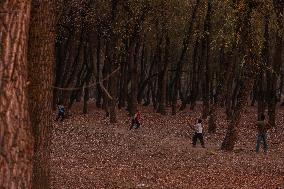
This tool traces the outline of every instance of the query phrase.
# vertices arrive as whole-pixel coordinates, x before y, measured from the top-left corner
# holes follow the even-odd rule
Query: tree
[[[33,188],[50,188],[49,181],[49,173],[50,149],[52,122],[52,92],[51,88],[53,79],[53,66],[55,62],[55,0],[46,1],[34,0],[32,2],[28,50],[28,76],[30,84],[28,89],[29,91],[29,109],[33,133],[35,139],[33,175]]]
[[[281,30],[283,30],[283,27],[281,28],[280,26],[283,26],[283,18],[284,3],[283,0],[274,0],[273,2],[275,11],[276,13],[276,20],[278,27],[280,27],[276,32],[276,38],[275,51],[274,51],[272,64],[269,71],[268,72],[268,107],[269,121],[272,126],[275,126],[276,104],[277,106],[277,83],[278,75],[280,72],[282,61],[283,42],[283,38],[281,34]]]
[[[254,1],[244,0],[237,2],[237,11],[239,15],[237,23],[238,32],[237,33],[237,38],[239,49],[243,49],[242,73],[242,77],[241,85],[239,93],[239,98],[236,105],[232,119],[229,123],[225,137],[221,147],[222,150],[231,151],[234,149],[234,146],[237,141],[239,128],[240,124],[240,120],[244,112],[247,105],[248,98],[252,90],[255,74],[256,76],[258,68],[257,61],[257,52],[254,47],[256,47],[253,33],[253,29],[251,21],[251,16],[253,11],[257,6]]]
[[[180,80],[182,73],[183,65],[185,56],[189,46],[190,42],[190,37],[192,36],[193,32],[193,25],[196,19],[197,12],[200,5],[200,0],[197,0],[190,20],[188,24],[188,28],[184,38],[182,50],[180,57],[177,64],[176,69],[175,76],[173,80],[173,90],[172,111],[172,115],[175,115],[176,113],[177,100],[177,96],[179,85]]]
[[[30,0],[5,0],[0,2],[0,86],[0,158],[0,188],[31,188],[32,172],[33,142],[32,130],[29,119],[28,107],[27,86],[29,85],[27,67],[27,43],[30,14]]]

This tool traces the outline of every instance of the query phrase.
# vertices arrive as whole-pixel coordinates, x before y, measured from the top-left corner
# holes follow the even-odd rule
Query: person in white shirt
[[[196,147],[196,144],[198,138],[203,148],[205,148],[203,136],[203,129],[202,120],[200,119],[198,119],[197,125],[196,123],[194,130],[195,128],[195,132],[192,140],[193,147]]]

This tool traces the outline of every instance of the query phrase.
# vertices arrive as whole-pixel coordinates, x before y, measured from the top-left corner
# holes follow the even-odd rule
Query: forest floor
[[[269,131],[269,155],[255,153],[256,132],[255,123],[257,116],[256,108],[250,107],[241,122],[240,139],[233,152],[223,152],[219,150],[225,134],[226,126],[225,115],[219,109],[218,130],[216,134],[205,133],[206,149],[202,149],[199,143],[196,148],[192,148],[191,141],[193,131],[188,127],[189,123],[193,124],[200,115],[201,109],[200,104],[194,112],[186,110],[175,116],[162,116],[153,112],[152,107],[139,107],[142,115],[142,127],[137,130],[129,130],[130,122],[129,118],[124,110],[117,110],[118,124],[110,125],[103,111],[96,108],[93,103],[89,105],[90,112],[86,115],[82,114],[81,104],[77,104],[72,111],[72,116],[63,122],[54,123],[52,143],[52,171],[52,189],[78,189],[121,188],[125,189],[136,188],[166,188],[170,189],[205,188],[211,189],[216,188],[259,188],[269,189],[284,188],[284,109],[279,109],[277,116],[277,128]]]

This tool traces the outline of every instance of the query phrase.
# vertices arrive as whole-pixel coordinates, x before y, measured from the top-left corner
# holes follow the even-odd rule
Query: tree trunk
[[[161,113],[162,115],[166,115],[166,102],[167,78],[169,62],[169,56],[170,40],[168,36],[166,36],[165,54],[164,62],[163,67],[163,69],[161,73],[160,74],[159,82],[160,97],[159,101],[158,110],[157,112]]]
[[[219,74],[218,79],[219,77],[217,84],[215,93],[213,99],[213,104],[210,110],[209,120],[208,125],[208,132],[211,133],[216,133],[217,127],[217,109],[219,105],[220,107],[220,101],[219,97],[221,93],[223,84],[224,84],[224,80],[226,69],[224,69],[225,60],[224,55],[224,51],[223,46],[221,50],[220,49],[219,64],[220,68],[218,69],[221,69],[218,74]],[[230,67],[230,64],[229,65]]]
[[[109,115],[109,100],[107,95],[104,91],[103,96],[103,104],[102,106],[105,111],[106,115],[107,118]],[[105,59],[103,68],[102,73],[103,78],[106,78],[109,73],[110,73],[110,69],[109,60]],[[111,48],[109,42],[107,42],[105,52],[105,54],[108,53],[108,52],[110,49]],[[110,83],[106,80],[104,80],[103,83],[104,88],[108,89],[108,84]],[[108,55],[107,58],[109,58]]]
[[[196,103],[199,87],[199,83],[197,78],[198,76],[199,71],[198,70],[198,66],[197,62],[199,61],[198,56],[198,50],[200,45],[199,38],[197,38],[195,44],[193,55],[193,63],[192,74],[191,85],[191,89],[190,96],[191,94],[190,110],[194,110]]]
[[[255,41],[256,43],[255,37],[252,31],[253,30],[250,21],[252,12],[255,7],[252,2],[248,1],[238,2],[237,7],[242,7],[238,9],[240,15],[238,17],[238,22],[237,29],[238,27],[237,36],[240,36],[239,49],[243,49],[244,63],[242,70],[243,72],[243,76],[239,96],[240,97],[238,101],[231,121],[228,126],[227,132],[221,147],[222,150],[228,151],[232,151],[238,139],[238,134],[240,121],[243,114],[247,105],[248,99],[252,89],[255,75],[258,67],[256,57],[257,52],[255,49]]]
[[[99,34],[97,40],[98,40],[97,49],[97,55],[96,59],[97,57],[96,64],[97,68],[96,79],[97,84],[96,87],[96,91],[97,95],[96,100],[96,106],[97,108],[101,108],[102,91],[100,84],[99,85],[100,79],[100,72],[101,68],[100,70],[101,60],[101,38]]]
[[[175,77],[174,77],[173,81],[172,92],[172,115],[175,115],[177,112],[177,98],[179,83],[182,73],[184,59],[190,43],[190,39],[192,35],[193,31],[193,27],[196,17],[198,9],[200,4],[200,0],[197,0],[192,14],[191,19],[189,22],[187,32],[183,42],[183,47],[181,55],[177,64]]]
[[[33,176],[33,188],[35,189],[50,188],[50,183],[49,179],[50,171],[50,146],[52,122],[51,124],[52,116],[52,92],[50,88],[52,84],[53,74],[53,66],[55,62],[55,1],[53,0],[43,2],[39,0],[33,0],[32,4],[29,37],[28,61],[29,80],[31,84],[29,86],[29,106],[33,131],[35,138],[35,150]]]
[[[204,27],[204,38],[202,43],[204,43],[205,49],[202,50],[206,51],[206,54],[204,59],[205,63],[205,70],[203,88],[203,113],[202,117],[205,119],[208,117],[210,109],[210,101],[209,103],[210,97],[210,83],[211,71],[209,63],[210,59],[210,46],[211,38],[210,40],[211,24],[212,0],[208,0],[208,8],[205,20]]]
[[[112,98],[112,99],[109,100],[110,110],[110,123],[115,123],[117,122],[116,111],[116,101],[117,97],[118,77],[116,72],[115,74],[110,77],[109,82],[109,88],[110,94]],[[113,49],[111,53],[113,54],[111,56],[110,54],[111,62],[109,62],[109,63],[111,67],[111,73],[117,69],[118,67],[118,53],[115,48],[114,48]],[[113,47],[116,47],[115,46],[115,44],[113,44]]]
[[[259,74],[259,76],[257,80],[257,94],[258,112],[258,119],[260,119],[262,114],[264,114],[266,106],[265,99],[264,82],[264,68],[268,65],[270,65],[270,60],[269,41],[269,18],[267,15],[265,18],[264,29],[265,27],[264,35],[264,39],[262,51],[262,57],[261,70]]]
[[[89,87],[88,87],[84,88],[84,97],[83,110],[83,114],[87,114],[88,112],[88,107],[89,93]],[[89,81],[87,78],[86,85],[87,86],[89,85]]]
[[[273,68],[268,71],[268,107],[269,123],[273,126],[275,126],[276,106],[277,104],[277,89],[276,91],[277,85],[277,74],[280,74],[280,70],[282,62],[283,41],[283,37],[281,35],[283,28],[282,28],[278,30],[276,34],[276,38],[275,42],[276,42],[275,46],[275,50],[273,56],[272,65],[269,66]],[[284,5],[283,1],[279,0],[273,0],[275,12],[276,12],[277,19],[277,23],[279,26],[283,25],[283,11]]]
[[[269,74],[271,74],[271,83],[269,83],[269,89],[268,93],[269,97],[268,103],[268,107],[269,123],[273,126],[275,126],[276,107],[277,103],[277,74],[280,73],[280,70],[282,62],[282,53],[283,43],[283,38],[277,34],[276,44],[276,47],[275,52],[273,56],[273,61],[272,70],[274,70],[274,72]]]
[[[0,15],[0,63],[0,146],[0,188],[31,188],[32,182],[32,172],[33,142],[32,129],[29,120],[27,91],[26,89],[28,84],[27,67],[27,45],[28,29],[30,17],[30,0],[5,0],[0,2],[0,10],[3,11]]]
[[[137,99],[138,81],[137,76],[138,72],[137,69],[137,65],[135,61],[134,60],[135,48],[136,42],[134,41],[132,41],[129,48],[128,59],[129,68],[131,77],[131,88],[129,106],[130,115],[133,117],[137,109]]]

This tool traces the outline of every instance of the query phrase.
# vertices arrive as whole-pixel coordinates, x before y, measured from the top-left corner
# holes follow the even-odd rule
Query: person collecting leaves
[[[132,120],[130,130],[133,128],[138,129],[139,128],[141,124],[140,119],[141,119],[141,115],[140,111],[137,111],[134,116]]]
[[[268,150],[267,137],[267,132],[271,127],[271,125],[265,120],[265,116],[266,115],[262,114],[256,124],[257,126],[257,130],[258,132],[257,137],[256,148],[256,152],[259,153],[260,144],[262,141],[263,145],[264,152],[266,155]]]

